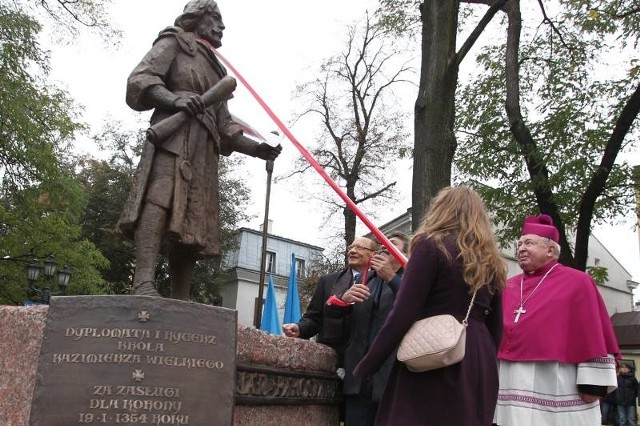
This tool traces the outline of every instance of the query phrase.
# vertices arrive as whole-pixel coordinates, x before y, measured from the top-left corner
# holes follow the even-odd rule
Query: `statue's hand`
[[[177,98],[174,102],[174,107],[179,110],[183,111],[192,116],[199,114],[203,112],[205,108],[205,103],[200,95],[192,95],[187,97],[181,97]]]
[[[257,151],[257,157],[264,160],[275,160],[282,151],[282,146],[280,145],[273,147],[266,143],[259,143]]]

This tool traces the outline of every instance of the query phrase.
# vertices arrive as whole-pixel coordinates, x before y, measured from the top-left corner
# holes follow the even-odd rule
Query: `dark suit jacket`
[[[341,271],[325,275],[320,277],[316,286],[314,293],[305,313],[298,323],[300,330],[300,337],[307,339],[317,335],[317,341],[333,348],[338,354],[338,367],[342,367],[344,363],[344,346],[348,338],[343,314],[333,309],[326,305],[327,299],[332,295],[340,295],[350,287],[353,275],[351,269],[349,268]]]
[[[395,297],[395,292],[398,288],[401,279],[399,274],[393,278],[391,283],[386,283],[374,273],[368,281],[371,297],[364,302],[354,304],[352,308],[347,310],[346,318],[349,337],[345,349],[345,375],[343,389],[344,395],[356,395],[360,393],[363,380],[353,377],[353,370],[359,361],[364,356],[392,308]],[[372,400],[380,401],[396,356],[395,350],[379,369],[370,377],[372,388]]]

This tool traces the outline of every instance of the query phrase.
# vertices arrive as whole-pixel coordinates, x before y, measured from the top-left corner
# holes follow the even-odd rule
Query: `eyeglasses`
[[[359,251],[376,251],[373,249],[362,246],[353,244],[347,247],[348,251],[354,250]]]

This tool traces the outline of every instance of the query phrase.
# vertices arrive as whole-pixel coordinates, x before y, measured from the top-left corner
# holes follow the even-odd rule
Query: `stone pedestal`
[[[340,383],[335,374],[336,366],[335,353],[327,347],[309,341],[273,336],[246,326],[238,326],[237,343],[235,407],[233,424],[246,426],[289,425],[338,425],[338,402],[340,394]],[[22,307],[0,306],[0,426],[28,426],[37,369],[48,306]]]
[[[0,306],[0,425],[23,426],[28,425],[32,397],[33,393],[47,310],[47,306],[21,307]]]

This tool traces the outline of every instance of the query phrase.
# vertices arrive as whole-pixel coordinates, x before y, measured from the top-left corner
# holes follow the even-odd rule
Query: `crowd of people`
[[[611,392],[601,399],[600,404],[602,419],[602,425],[625,426],[636,426],[637,413],[638,381],[635,376],[635,368],[627,362],[620,362],[617,367],[617,389]]]
[[[538,426],[597,425],[615,411],[619,426],[635,425],[638,384],[627,365],[621,365],[616,378],[615,365],[619,350],[607,311],[593,280],[585,273],[559,264],[559,232],[548,215],[526,217],[517,247],[517,260],[523,272],[509,280],[484,203],[474,190],[462,186],[445,188],[430,203],[428,213],[412,238],[398,232],[387,237],[391,243],[410,258],[404,267],[378,241],[358,236],[348,248],[348,268],[320,277],[309,306],[299,323],[283,325],[284,334],[293,338],[315,338],[336,350],[343,384],[345,426],[370,425]],[[116,228],[136,243],[136,262],[132,295],[158,296],[154,278],[158,254],[168,257],[172,298],[189,300],[193,269],[198,259],[219,259],[221,251],[218,158],[235,152],[273,162],[283,149],[245,137],[243,125],[232,117],[226,104],[236,86],[216,56],[225,27],[216,0],[190,0],[172,26],[161,31],[148,52],[127,79],[126,103],[136,111],[154,110],[151,120],[152,128],[172,128],[161,139],[151,131],[143,149],[135,181]],[[465,357],[455,364],[423,372],[413,372],[396,359],[397,346],[416,320],[447,313],[461,320],[466,317]],[[180,117],[175,128],[166,124]]]
[[[399,233],[387,236],[398,249],[409,256],[404,268],[377,242],[365,237],[357,237],[348,248],[348,267],[341,271],[321,277],[308,308],[300,321],[283,327],[286,337],[313,338],[336,349],[343,385],[344,402],[341,418],[346,426],[363,425],[546,426],[595,426],[605,422],[614,405],[618,426],[635,425],[638,384],[627,365],[621,365],[616,375],[616,360],[619,356],[618,346],[606,308],[595,284],[588,274],[560,264],[559,232],[547,214],[525,217],[515,256],[523,273],[507,279],[507,268],[501,255],[489,216],[479,195],[471,187],[445,187],[431,202],[421,225],[411,238]],[[461,322],[468,310],[465,354],[461,361],[451,365],[422,372],[414,372],[396,358],[397,347],[415,320],[448,313]],[[343,303],[326,303],[337,298]]]

